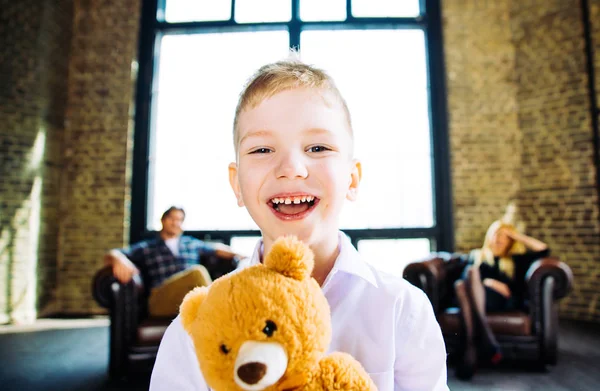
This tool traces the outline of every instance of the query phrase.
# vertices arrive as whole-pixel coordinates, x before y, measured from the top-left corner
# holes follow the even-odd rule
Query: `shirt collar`
[[[326,282],[332,278],[337,272],[341,272],[361,278],[376,287],[378,286],[375,276],[370,266],[363,260],[358,252],[352,244],[349,237],[341,231],[339,232],[340,252],[329,275],[326,279]],[[263,247],[263,242],[261,238],[257,243],[254,250],[253,255],[248,265],[249,266],[257,264],[261,262]]]

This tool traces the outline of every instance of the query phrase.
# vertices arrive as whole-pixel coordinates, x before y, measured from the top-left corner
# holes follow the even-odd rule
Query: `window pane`
[[[433,225],[433,211],[432,178],[428,97],[424,33],[420,30],[339,30],[335,31],[304,31],[301,36],[302,59],[310,63],[314,63],[330,72],[347,102],[352,116],[355,139],[355,156],[362,161],[363,177],[357,201],[346,205],[341,221],[342,228],[370,228],[429,227]]]
[[[236,0],[235,7],[235,18],[236,22],[241,23],[280,22],[288,22],[291,18],[291,0]]]
[[[172,23],[179,22],[202,21],[210,21],[229,20],[231,16],[231,0],[166,0],[165,20]]]
[[[393,239],[371,240],[360,240],[358,243],[358,250],[364,260],[370,263],[380,270],[394,275],[401,276],[405,267],[410,263],[426,257],[430,252],[430,239]]]
[[[231,247],[234,252],[248,257],[251,257],[260,237],[256,237],[252,236],[253,237],[231,237]]]
[[[329,0],[325,1],[321,0],[300,0],[300,18],[305,21],[340,21],[346,19],[346,0]]]
[[[411,17],[418,16],[420,12],[419,0],[352,0],[352,15],[356,17]]]
[[[151,142],[148,211],[148,229],[160,229],[160,215],[171,205],[181,205],[186,211],[185,230],[258,229],[244,208],[238,208],[228,180],[228,164],[235,160],[232,137],[233,117],[239,94],[248,77],[264,63],[281,59],[287,56],[289,40],[287,31],[262,31],[264,32],[181,35],[168,35],[162,38],[157,88],[154,98],[157,106]]]

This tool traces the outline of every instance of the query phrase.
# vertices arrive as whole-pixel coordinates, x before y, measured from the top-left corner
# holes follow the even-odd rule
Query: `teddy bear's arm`
[[[324,357],[319,363],[320,373],[318,377],[320,385],[319,389],[326,390],[341,390],[345,391],[356,390],[376,391],[377,388],[367,373],[359,362],[354,359],[351,355],[345,353],[337,352]]]

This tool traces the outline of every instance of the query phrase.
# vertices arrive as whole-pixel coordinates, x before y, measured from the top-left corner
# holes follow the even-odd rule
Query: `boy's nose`
[[[282,156],[276,170],[276,174],[277,178],[286,178],[290,179],[299,178],[306,178],[308,174],[307,168],[302,159],[293,153],[288,153]]]

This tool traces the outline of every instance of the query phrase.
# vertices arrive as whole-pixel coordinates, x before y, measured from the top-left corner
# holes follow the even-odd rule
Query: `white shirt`
[[[440,328],[436,320],[429,300],[422,291],[401,278],[381,272],[362,260],[346,235],[340,234],[340,253],[322,288],[330,306],[332,323],[332,340],[329,351],[342,351],[350,354],[362,364],[380,391],[436,391],[447,390],[446,351]],[[178,316],[167,329],[161,343],[153,371],[150,386],[151,391],[173,390],[208,391],[200,371],[192,341],[183,328]],[[260,263],[261,244],[259,240],[249,265]]]
[[[167,239],[164,241],[167,246],[175,256],[179,256],[179,245],[180,237],[178,236],[173,238]]]

